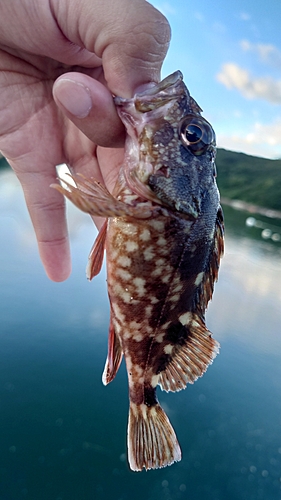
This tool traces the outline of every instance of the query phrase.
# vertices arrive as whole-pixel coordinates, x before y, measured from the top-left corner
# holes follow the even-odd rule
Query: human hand
[[[144,0],[53,0],[11,0],[0,3],[0,149],[16,173],[22,185],[27,205],[36,234],[41,259],[48,275],[53,281],[63,281],[70,273],[70,255],[63,197],[49,186],[56,178],[56,164],[67,163],[73,171],[97,178],[112,190],[123,158],[124,129],[117,115],[111,94],[127,97],[132,96],[136,88],[145,83],[159,80],[161,66],[167,51],[170,34],[169,26],[164,16]]]

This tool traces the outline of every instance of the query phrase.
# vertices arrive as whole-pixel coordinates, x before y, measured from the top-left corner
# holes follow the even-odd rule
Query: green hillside
[[[218,149],[216,162],[218,173],[217,181],[222,197],[227,198],[240,200],[260,206],[277,210],[281,210],[281,160],[272,160],[229,151],[222,149]],[[3,156],[0,160],[0,168],[8,166]]]
[[[222,197],[241,200],[261,206],[277,210],[281,210],[281,160],[272,160],[229,151],[222,149],[218,149],[216,162],[218,173],[217,181]]]

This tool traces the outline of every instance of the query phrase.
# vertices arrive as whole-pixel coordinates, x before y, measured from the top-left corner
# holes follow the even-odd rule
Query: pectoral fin
[[[77,206],[81,210],[93,216],[110,217],[120,217],[127,216],[135,218],[144,219],[149,218],[152,214],[151,208],[143,206],[133,206],[123,202],[115,198],[109,192],[106,187],[94,179],[89,180],[80,174],[76,176],[70,176],[75,183],[75,185],[68,183],[64,178],[62,181],[66,188],[59,184],[52,184],[51,187],[54,188],[65,196]]]

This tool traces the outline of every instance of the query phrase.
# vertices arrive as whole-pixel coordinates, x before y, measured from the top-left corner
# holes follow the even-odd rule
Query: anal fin
[[[130,402],[129,420],[128,427],[128,456],[130,468],[134,471],[141,471],[143,468],[147,470],[161,468],[181,460],[181,450],[175,433],[166,414],[158,403],[152,406],[148,406],[144,403],[139,405]]]
[[[208,367],[219,352],[219,343],[211,337],[211,333],[206,327],[202,320],[195,316],[186,326],[189,333],[185,344],[180,346],[175,346],[171,356],[171,360],[164,371],[160,372],[159,383],[161,389],[167,392],[171,391],[175,392],[186,388],[188,383],[193,383],[206,372]]]
[[[105,365],[102,377],[102,381],[104,385],[109,384],[115,377],[121,363],[123,355],[122,349],[119,338],[116,334],[112,321],[112,316],[111,314],[109,330],[108,349],[108,354]]]
[[[105,221],[101,228],[88,257],[88,262],[86,270],[86,275],[89,280],[98,275],[101,269],[103,261],[105,247],[105,243],[107,230],[107,221]]]

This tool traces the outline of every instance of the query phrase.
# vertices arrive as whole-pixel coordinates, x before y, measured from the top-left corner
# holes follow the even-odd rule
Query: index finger
[[[63,197],[50,188],[50,184],[56,181],[56,171],[54,165],[49,165],[46,161],[40,170],[33,168],[33,158],[28,155],[25,162],[21,158],[20,167],[17,161],[10,161],[11,166],[15,171],[21,183],[23,189],[26,202],[35,231],[41,260],[49,278],[54,281],[64,281],[69,275],[71,271],[71,267],[70,252],[66,219],[65,214],[65,201]]]
[[[170,29],[168,21],[161,13],[145,0],[119,0],[115,2],[111,0],[96,1],[82,0],[76,1],[62,0],[58,2],[53,2],[53,12],[62,31],[69,40],[95,54],[102,59],[105,78],[112,93],[125,97],[131,97],[135,89],[141,85],[153,81],[159,81],[162,64],[167,52],[170,40]]]

